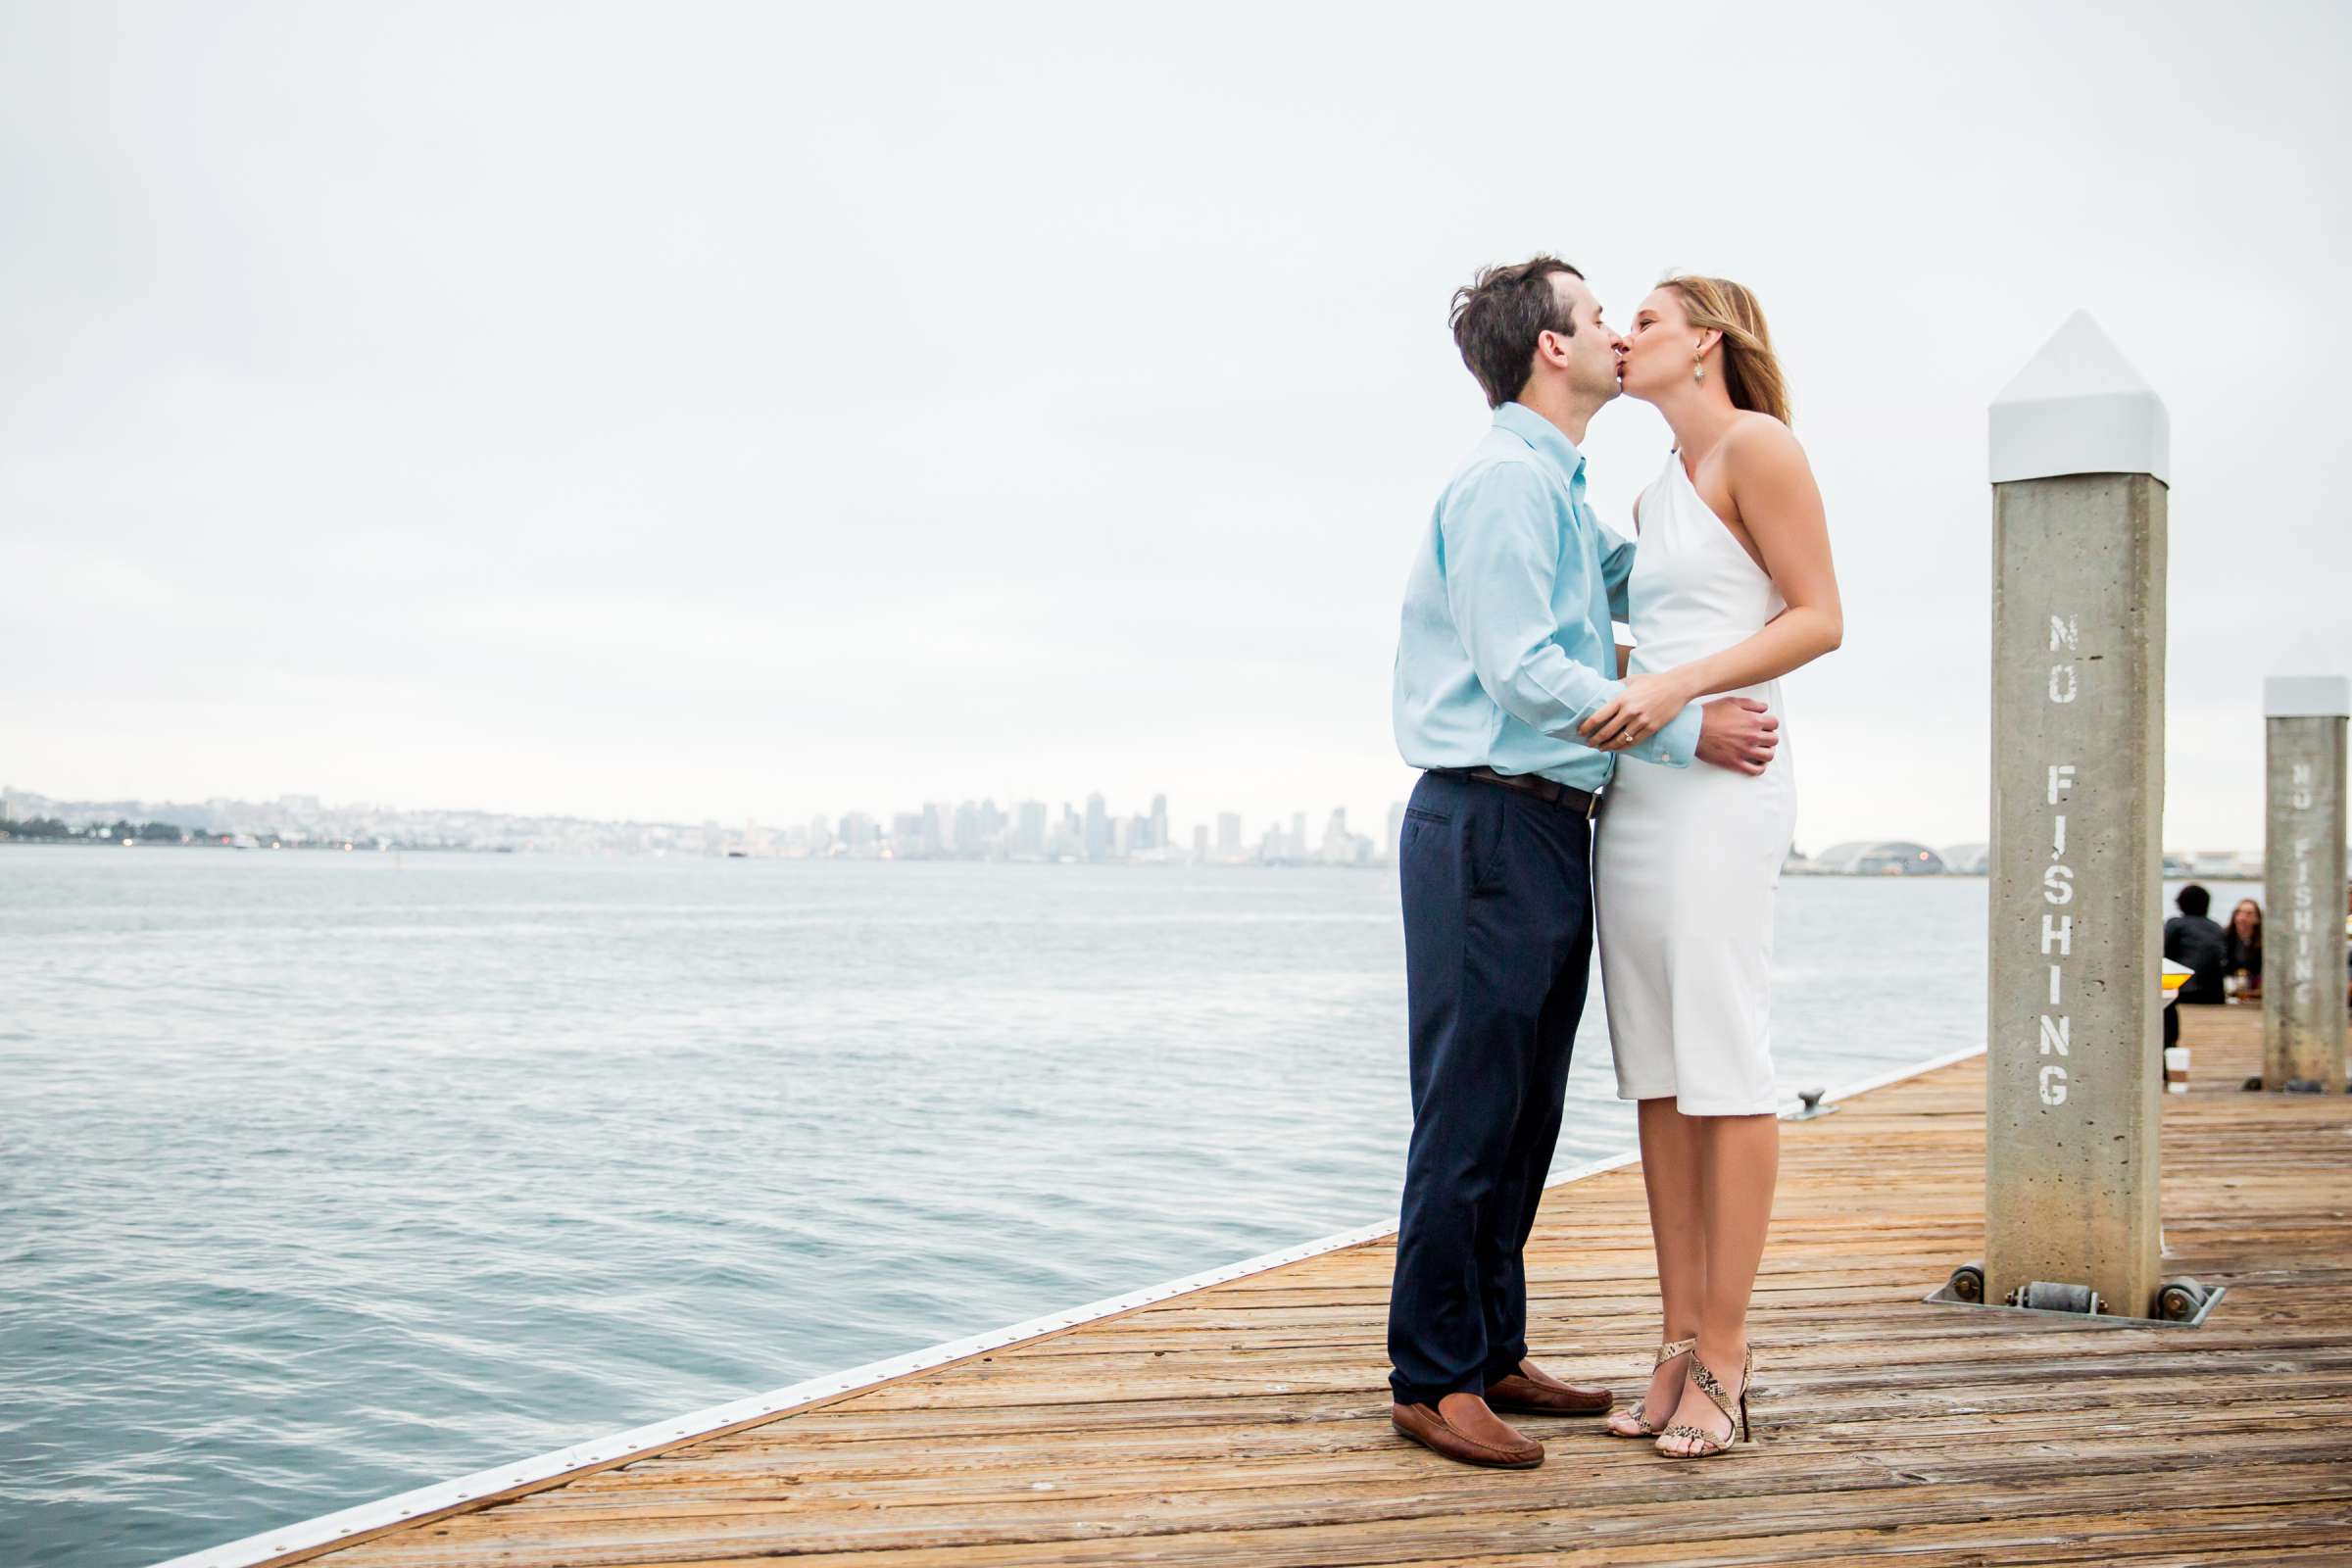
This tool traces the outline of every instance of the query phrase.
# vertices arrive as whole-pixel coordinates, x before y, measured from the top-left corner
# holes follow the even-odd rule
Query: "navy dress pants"
[[[1400,1402],[1433,1404],[1450,1392],[1480,1393],[1527,1355],[1523,1248],[1531,1233],[1559,1131],[1573,1041],[1586,1000],[1592,940],[1590,822],[1582,812],[1493,783],[1425,773],[1409,800],[1398,850],[1406,952],[1413,1116],[1389,1321],[1393,1396]]]

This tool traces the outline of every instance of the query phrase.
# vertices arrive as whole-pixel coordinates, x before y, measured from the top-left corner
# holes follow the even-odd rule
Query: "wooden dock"
[[[1390,1431],[1383,1337],[1392,1243],[1361,1244],[922,1373],[466,1512],[406,1525],[356,1544],[283,1557],[348,1568],[574,1568],[1053,1564],[1665,1564],[2352,1562],[2352,1098],[2243,1094],[2260,1061],[2258,1009],[2185,1008],[2193,1089],[2166,1102],[2163,1142],[2167,1271],[2229,1288],[2202,1327],[2134,1327],[1923,1302],[1955,1264],[1982,1254],[1984,1071],[1982,1055],[1857,1097],[1830,1117],[1787,1124],[1778,1215],[1758,1286],[1756,1446],[1699,1464],[1671,1462],[1578,1420],[1524,1418],[1550,1450],[1542,1469],[1506,1474],[1446,1464]],[[1530,1253],[1532,1344],[1549,1368],[1637,1396],[1658,1329],[1640,1170],[1628,1166],[1550,1189]]]

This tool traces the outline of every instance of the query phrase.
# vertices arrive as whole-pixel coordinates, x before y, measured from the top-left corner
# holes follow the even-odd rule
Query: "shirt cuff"
[[[1688,767],[1693,763],[1702,721],[1701,710],[1696,704],[1688,706],[1671,721],[1654,735],[1627,749],[1627,754],[1654,764],[1675,767]]]

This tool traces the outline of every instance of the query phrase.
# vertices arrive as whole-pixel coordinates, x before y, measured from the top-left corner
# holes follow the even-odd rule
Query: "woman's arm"
[[[1755,633],[1731,649],[1644,677],[1634,677],[1616,701],[1592,714],[1582,727],[1594,748],[1614,750],[1671,720],[1685,706],[1702,696],[1742,688],[1779,677],[1840,646],[1842,614],[1820,494],[1801,446],[1787,427],[1768,417],[1742,420],[1726,438],[1724,457],[1735,507],[1788,608]]]
[[[1839,647],[1842,639],[1842,613],[1821,496],[1802,448],[1788,428],[1775,419],[1742,420],[1725,454],[1727,475],[1738,512],[1788,608],[1754,635],[1730,649],[1670,670],[1691,698],[1761,683],[1791,671]]]

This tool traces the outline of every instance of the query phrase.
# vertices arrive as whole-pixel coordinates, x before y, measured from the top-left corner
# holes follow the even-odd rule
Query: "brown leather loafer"
[[[1507,1434],[1507,1440],[1489,1442],[1473,1437],[1451,1425],[1435,1405],[1394,1403],[1392,1409],[1393,1426],[1403,1436],[1447,1458],[1467,1464],[1494,1468],[1530,1469],[1542,1465],[1545,1453],[1542,1444],[1519,1434],[1498,1420],[1493,1423],[1498,1435]]]
[[[1613,1394],[1607,1388],[1572,1385],[1548,1375],[1529,1360],[1522,1360],[1519,1373],[1503,1377],[1486,1388],[1484,1396],[1492,1408],[1533,1413],[1586,1415],[1603,1414],[1613,1406]]]

